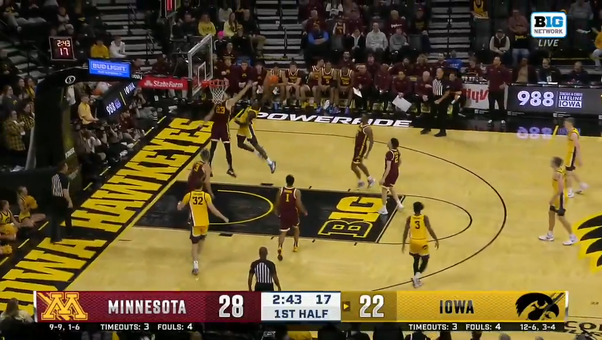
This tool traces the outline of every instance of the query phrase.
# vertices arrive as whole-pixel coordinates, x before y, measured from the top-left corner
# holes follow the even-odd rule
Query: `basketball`
[[[275,75],[271,75],[269,78],[269,82],[272,84],[277,84],[279,81],[279,77]]]

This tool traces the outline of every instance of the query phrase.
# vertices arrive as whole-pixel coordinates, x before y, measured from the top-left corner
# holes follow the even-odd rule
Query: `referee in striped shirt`
[[[62,239],[61,226],[61,222],[65,220],[66,231],[68,236],[71,236],[72,226],[71,216],[73,205],[69,192],[69,188],[68,167],[66,162],[63,162],[59,167],[57,173],[51,178],[52,200],[52,209],[50,228],[52,242],[60,242]]]
[[[275,263],[267,259],[268,251],[266,247],[261,247],[259,250],[259,259],[252,262],[250,268],[248,279],[248,285],[249,291],[253,291],[252,287],[253,277],[256,276],[256,282],[254,291],[267,292],[274,292],[274,283],[280,292],[282,290],[280,284],[279,279],[277,275]]]
[[[450,82],[444,78],[444,72],[442,68],[438,68],[436,71],[436,76],[432,83],[433,105],[431,114],[426,123],[425,129],[423,130],[423,134],[429,132],[433,128],[435,124],[439,126],[440,131],[434,136],[438,137],[442,137],[446,136],[447,110],[452,98],[450,92]]]

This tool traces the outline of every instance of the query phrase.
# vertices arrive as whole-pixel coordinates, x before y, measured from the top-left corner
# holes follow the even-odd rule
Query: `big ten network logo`
[[[565,38],[567,34],[567,15],[563,12],[535,12],[531,14],[530,28],[532,37],[540,39],[556,39]]]
[[[384,224],[380,219],[380,214],[377,212],[382,203],[380,198],[371,196],[347,196],[340,199],[334,210],[330,214],[318,232],[318,235],[341,239],[364,241],[375,241],[382,229],[384,229]]]
[[[40,319],[43,321],[67,321],[71,320],[76,321],[88,321],[88,313],[86,313],[79,302],[80,297],[78,292],[53,292],[47,293],[37,292],[37,298],[48,307],[40,313]]]

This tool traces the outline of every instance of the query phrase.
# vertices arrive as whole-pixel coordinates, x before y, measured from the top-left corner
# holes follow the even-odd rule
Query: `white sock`
[[[568,192],[571,193],[573,193],[573,189],[571,188],[569,188]]]
[[[571,233],[570,235],[570,239],[576,239],[577,238],[576,235]]]
[[[548,231],[547,235],[549,236],[553,236],[553,232],[549,231]]]
[[[270,165],[274,162],[268,157],[267,159],[267,163]]]
[[[374,181],[374,178],[371,176],[369,176],[368,179],[368,181]]]
[[[420,279],[421,275],[421,274],[422,273],[418,272],[414,275],[414,279],[416,279],[416,280]]]
[[[199,267],[199,262],[197,261],[193,261],[193,267],[194,269],[198,269]]]

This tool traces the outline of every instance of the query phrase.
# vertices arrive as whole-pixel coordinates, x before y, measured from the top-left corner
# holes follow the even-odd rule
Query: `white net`
[[[213,80],[209,82],[208,86],[211,93],[212,101],[215,103],[221,103],[225,101],[226,99],[226,94],[227,84],[225,81],[221,80]]]

